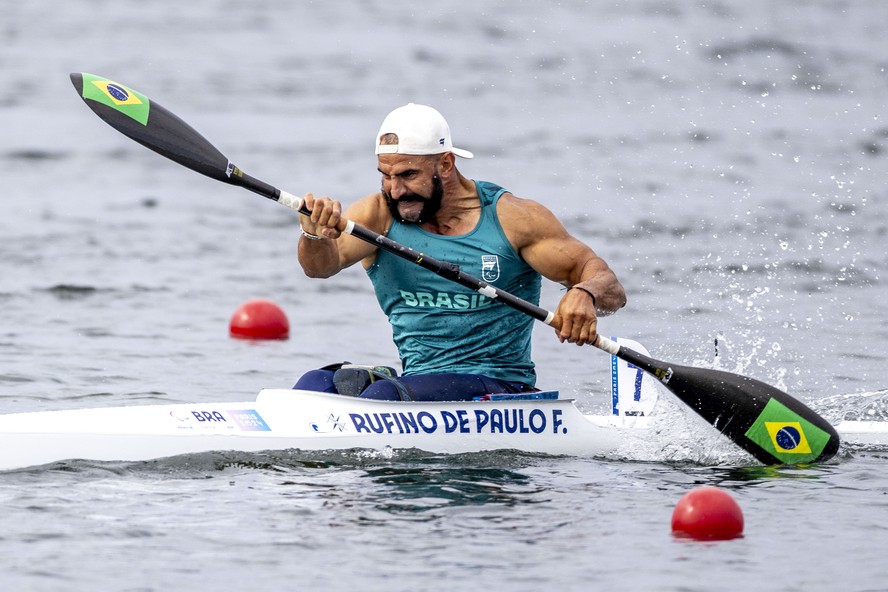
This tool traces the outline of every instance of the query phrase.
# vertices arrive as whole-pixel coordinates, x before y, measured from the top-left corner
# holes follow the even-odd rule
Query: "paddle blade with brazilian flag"
[[[217,180],[233,184],[238,184],[236,167],[232,167],[226,157],[190,126],[172,113],[135,90],[102,77],[86,73],[72,73],[70,77],[77,91],[86,103],[98,116],[120,132],[150,149],[187,167]]]
[[[834,427],[810,408],[781,390],[755,379],[718,370],[668,364],[630,350],[624,352],[621,347],[620,357],[653,374],[669,390],[722,433],[761,462],[768,465],[781,464],[805,464],[828,460],[836,454],[840,445],[840,439]]]
[[[796,463],[816,462],[826,453],[831,456],[835,451],[830,445],[831,433],[817,426],[775,399],[771,399],[751,427],[746,431],[745,436],[769,452],[776,458],[787,464]],[[834,429],[830,425],[828,430]]]

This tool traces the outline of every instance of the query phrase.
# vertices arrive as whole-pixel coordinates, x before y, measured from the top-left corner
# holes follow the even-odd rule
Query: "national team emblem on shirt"
[[[482,267],[481,278],[486,282],[493,283],[500,277],[500,267],[497,255],[482,255]]]

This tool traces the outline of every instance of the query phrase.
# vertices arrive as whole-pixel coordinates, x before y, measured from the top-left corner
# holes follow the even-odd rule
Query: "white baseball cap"
[[[449,126],[443,116],[434,108],[420,104],[410,103],[392,111],[384,120],[376,137],[376,154],[432,155],[450,152],[462,158],[472,158],[473,154],[469,151],[453,147]],[[398,136],[398,144],[380,144],[380,138],[389,132]]]

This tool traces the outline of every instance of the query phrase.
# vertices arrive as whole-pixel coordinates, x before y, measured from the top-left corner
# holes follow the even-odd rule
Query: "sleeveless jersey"
[[[479,374],[502,380],[535,385],[534,365],[531,359],[531,334],[534,322],[532,318],[505,305],[435,274],[386,251],[379,250],[372,266],[367,269],[380,305],[390,321],[405,375],[449,372]],[[481,204],[481,214],[477,226],[466,235],[446,236],[430,233],[413,224],[403,224],[394,219],[387,236],[433,258],[457,264],[461,270],[535,304],[539,303],[541,276],[521,259],[509,242],[500,224],[496,211],[497,201],[506,190],[492,183],[475,181]]]

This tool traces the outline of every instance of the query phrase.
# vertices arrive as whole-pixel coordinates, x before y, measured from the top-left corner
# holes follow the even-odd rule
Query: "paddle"
[[[650,373],[682,401],[738,445],[764,464],[804,463],[824,461],[835,455],[839,447],[839,438],[834,428],[811,409],[789,395],[758,380],[722,371],[669,364],[619,345],[601,335],[597,347]],[[167,158],[214,179],[245,188],[306,215],[310,214],[299,197],[280,190],[248,175],[235,166],[212,144],[180,118],[136,91],[101,77],[85,73],[71,73],[71,80],[84,101],[99,117],[118,131]],[[350,221],[344,221],[343,231],[364,240],[450,280],[499,301],[549,325],[553,325],[554,314],[460,270],[457,265],[437,260]]]

